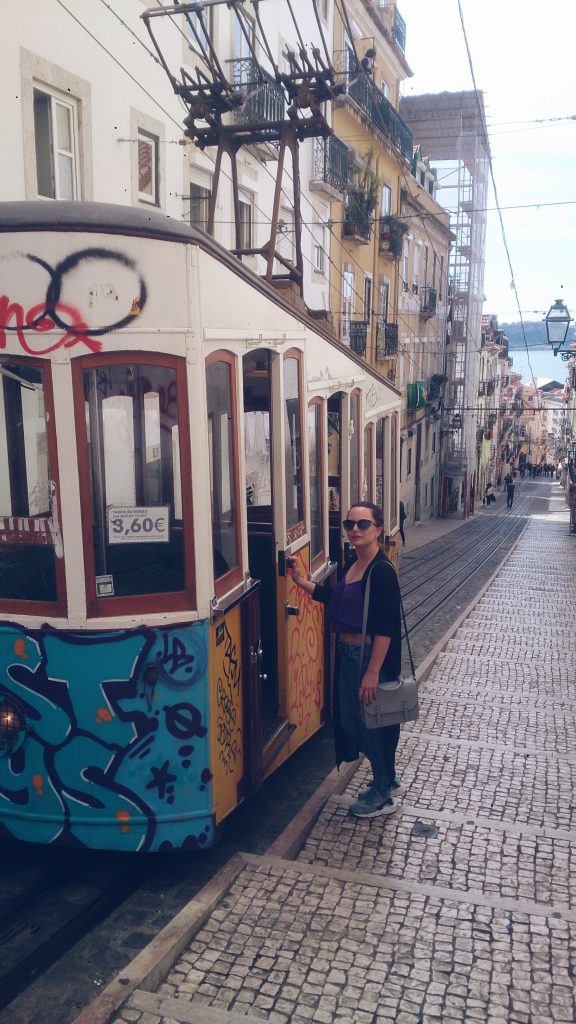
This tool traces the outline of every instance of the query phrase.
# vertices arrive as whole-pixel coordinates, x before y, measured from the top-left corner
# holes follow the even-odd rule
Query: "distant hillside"
[[[499,324],[499,328],[503,330],[508,337],[510,350],[524,348],[524,336],[529,347],[546,347],[547,341],[546,326],[544,322],[540,321],[533,322],[525,320],[523,325],[521,323]],[[572,326],[568,336],[568,340],[574,340],[576,333]],[[524,328],[524,334],[522,331],[522,325]]]

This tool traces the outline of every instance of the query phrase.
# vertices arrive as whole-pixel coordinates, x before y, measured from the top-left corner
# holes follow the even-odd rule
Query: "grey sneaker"
[[[396,812],[399,806],[391,796],[384,800],[376,790],[373,790],[369,797],[364,800],[360,800],[350,806],[349,811],[352,815],[363,818],[372,818],[377,816],[388,815]]]
[[[403,795],[406,791],[406,787],[402,783],[394,781],[391,787],[391,795],[394,797]],[[374,789],[374,785],[372,782],[371,786],[364,790],[358,792],[357,797],[358,801],[364,801],[372,796]]]

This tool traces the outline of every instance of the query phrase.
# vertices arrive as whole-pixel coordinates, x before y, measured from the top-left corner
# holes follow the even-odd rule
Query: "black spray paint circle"
[[[130,313],[113,324],[91,328],[79,328],[62,320],[54,310],[60,299],[63,280],[66,274],[77,267],[81,262],[92,260],[111,260],[117,262],[135,272],[138,277],[139,287],[139,294],[138,299],[140,312],[144,308],[147,298],[147,289],[144,280],[138,273],[135,262],[123,254],[112,250],[96,248],[90,248],[75,252],[59,263],[51,273],[51,280],[46,295],[46,313],[62,330],[82,336],[94,336],[110,333],[123,328],[134,320],[134,315]]]

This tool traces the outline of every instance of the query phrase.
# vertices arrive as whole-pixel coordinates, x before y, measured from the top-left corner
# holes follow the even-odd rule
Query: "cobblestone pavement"
[[[572,1024],[576,1018],[574,975],[576,968],[576,642],[573,635],[576,546],[563,516],[533,519],[501,572],[437,659],[421,688],[421,718],[402,732],[398,762],[406,789],[398,815],[361,821],[348,815],[348,807],[369,776],[363,763],[345,792],[325,805],[295,860],[245,854],[241,869],[155,992],[136,990],[114,1020],[116,1024],[255,1024],[256,1020],[274,1024],[410,1024],[452,1021],[524,1024]]]

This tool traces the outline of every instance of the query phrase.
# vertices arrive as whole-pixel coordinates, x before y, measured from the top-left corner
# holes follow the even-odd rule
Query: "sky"
[[[576,0],[461,0],[461,7],[477,88],[483,90],[495,182],[512,269],[508,264],[497,212],[488,212],[484,292],[486,300],[483,311],[496,314],[501,324],[520,320],[519,307],[525,320],[543,319],[556,297],[564,300],[573,317],[576,313]],[[402,95],[473,89],[473,84],[457,0],[398,0],[398,10],[406,22],[406,58],[414,75],[403,83]],[[494,192],[490,185],[488,207],[495,207]],[[510,284],[514,278],[520,307]],[[527,204],[532,208],[509,209]]]

